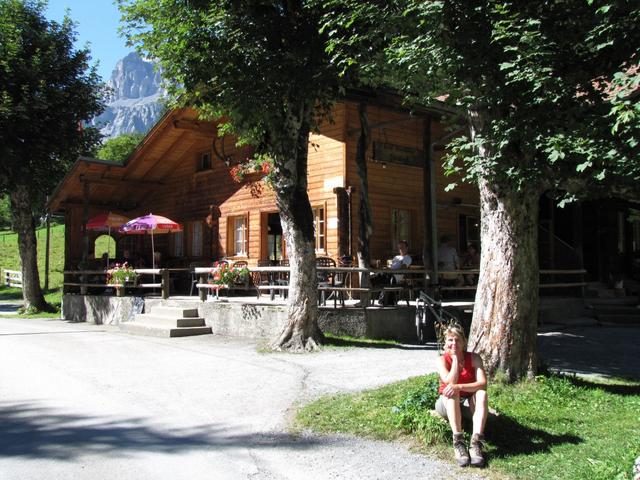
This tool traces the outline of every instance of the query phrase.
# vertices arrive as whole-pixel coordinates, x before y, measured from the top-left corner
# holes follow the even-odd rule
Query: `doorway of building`
[[[267,216],[267,259],[273,261],[280,261],[286,257],[286,251],[282,227],[280,221],[279,213],[269,213]]]

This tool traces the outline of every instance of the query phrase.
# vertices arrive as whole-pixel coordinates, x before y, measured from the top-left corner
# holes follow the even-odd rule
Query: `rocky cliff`
[[[93,120],[92,124],[98,127],[103,135],[108,138],[114,137],[126,133],[146,133],[158,120],[164,109],[162,98],[165,93],[161,86],[161,77],[160,72],[155,71],[153,62],[145,60],[136,53],[130,53],[124,58],[119,60],[107,84],[109,88],[109,96],[107,100],[107,107],[104,112]]]

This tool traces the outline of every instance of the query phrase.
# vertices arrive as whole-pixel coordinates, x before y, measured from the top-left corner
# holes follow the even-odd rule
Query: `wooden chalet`
[[[199,120],[194,109],[178,109],[166,112],[124,164],[83,157],[77,161],[49,199],[49,212],[64,212],[66,228],[65,270],[74,270],[85,255],[93,253],[95,240],[105,233],[85,231],[87,219],[110,210],[132,218],[149,213],[160,214],[184,225],[184,232],[155,236],[155,249],[162,254],[162,267],[186,267],[211,264],[216,259],[246,260],[250,266],[287,257],[273,192],[254,173],[238,183],[230,171],[251,152],[236,146],[234,137],[218,138],[216,124]],[[440,158],[447,133],[438,119],[443,111],[430,107],[413,114],[381,96],[366,99],[372,142],[366,155],[373,222],[371,256],[373,263],[392,257],[398,240],[405,239],[418,262],[443,233],[453,237],[461,255],[467,243],[480,241],[478,195],[475,186],[463,183],[447,193],[445,186],[456,180],[443,174]],[[321,256],[355,258],[358,246],[360,181],[355,158],[360,129],[358,106],[363,99],[356,97],[336,103],[331,116],[309,139],[308,190],[315,219],[316,251]],[[540,258],[542,268],[583,269],[586,263],[592,279],[605,279],[611,275],[610,259],[614,258],[625,268],[640,268],[633,256],[640,248],[640,223],[627,223],[628,205],[620,206],[612,216],[598,204],[588,204],[584,216],[580,206],[559,210],[543,197],[541,203]],[[121,258],[125,249],[139,253],[150,267],[151,247],[147,236],[111,234],[117,244],[116,257]]]
[[[260,174],[248,175],[241,183],[233,179],[230,169],[251,153],[245,148],[238,148],[231,137],[218,138],[216,124],[199,120],[194,110],[178,109],[169,112],[158,122],[124,164],[82,157],[73,166],[51,197],[48,205],[51,212],[64,211],[66,228],[65,269],[74,269],[86,253],[92,253],[95,239],[104,232],[83,232],[88,218],[106,211],[114,211],[132,217],[152,213],[163,215],[184,225],[184,232],[155,236],[155,249],[161,252],[164,266],[187,266],[198,262],[209,263],[217,259],[246,260],[252,266],[263,260],[281,260],[286,254],[274,193],[259,180]],[[367,155],[370,199],[373,214],[372,259],[384,259],[394,255],[397,240],[407,239],[412,254],[422,256],[426,221],[435,213],[438,231],[459,238],[461,244],[479,240],[477,194],[473,186],[463,185],[450,192],[443,191],[452,178],[446,178],[437,158],[429,158],[430,140],[446,135],[435,110],[414,115],[395,106],[368,105],[372,142]],[[331,118],[309,140],[309,195],[315,219],[317,254],[336,258],[356,255],[358,228],[359,179],[355,159],[360,126],[356,101],[342,101],[335,105]],[[117,258],[126,249],[137,251],[144,256],[150,256],[149,238],[112,234],[117,244]],[[434,213],[428,203],[430,196],[423,188],[432,170],[436,196]]]

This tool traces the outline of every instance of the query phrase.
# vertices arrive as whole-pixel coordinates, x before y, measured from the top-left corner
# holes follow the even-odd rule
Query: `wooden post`
[[[199,293],[199,297],[201,301],[206,301],[207,295],[207,289],[203,288],[198,288]],[[201,274],[203,273],[199,274],[199,282],[197,283],[204,284],[205,284],[207,279],[207,274]]]
[[[161,287],[162,293],[162,298],[164,299],[168,299],[170,295],[170,271],[167,269],[162,269],[161,272],[161,279],[162,283]]]
[[[50,253],[50,217],[51,215],[48,211],[46,214],[46,236],[45,259],[45,272],[44,287],[45,293],[49,288],[49,275]]]
[[[82,259],[86,270],[86,263],[88,259],[89,243],[87,228],[86,228],[89,218],[89,207],[90,185],[88,181],[83,182],[83,221],[82,225],[83,243]],[[80,292],[83,296],[87,294],[87,286],[80,286]],[[87,283],[88,279],[87,275],[81,275],[81,283]]]
[[[582,203],[576,203],[573,208],[573,213],[572,217],[573,221],[573,243],[578,262],[578,268],[584,270],[584,260],[583,237],[583,226]],[[584,284],[581,288],[581,294],[584,301],[586,294],[585,287]],[[580,278],[581,283],[585,283],[585,275],[583,274]]]
[[[423,176],[423,246],[422,250],[423,260],[423,264],[425,268],[424,281],[424,285],[433,284],[437,283],[437,279],[435,276],[435,270],[429,275],[429,267],[435,268],[435,260],[437,253],[435,246],[435,240],[437,236],[436,229],[435,204],[435,179],[432,156],[433,150],[431,132],[431,117],[426,117],[423,121],[423,153],[424,157]]]

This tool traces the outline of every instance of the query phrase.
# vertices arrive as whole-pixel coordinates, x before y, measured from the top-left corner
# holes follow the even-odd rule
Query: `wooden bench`
[[[327,285],[318,285],[318,291],[322,293],[326,292],[337,293],[333,296],[334,304],[334,308],[337,308],[338,294],[353,292],[366,293],[372,294],[373,293],[378,293],[382,290],[378,288],[354,287],[342,287]],[[331,298],[331,294],[330,296],[323,299],[319,299],[323,305],[326,305],[326,299]],[[341,303],[344,307],[344,298],[340,298]],[[373,299],[371,296],[369,300]]]
[[[281,291],[288,292],[289,288],[289,285],[281,285],[276,284],[272,285],[258,285],[254,287],[257,291],[258,298],[260,298],[261,291],[266,290],[270,290],[270,299],[272,302],[275,298],[275,292],[278,291],[281,293],[283,292]]]

